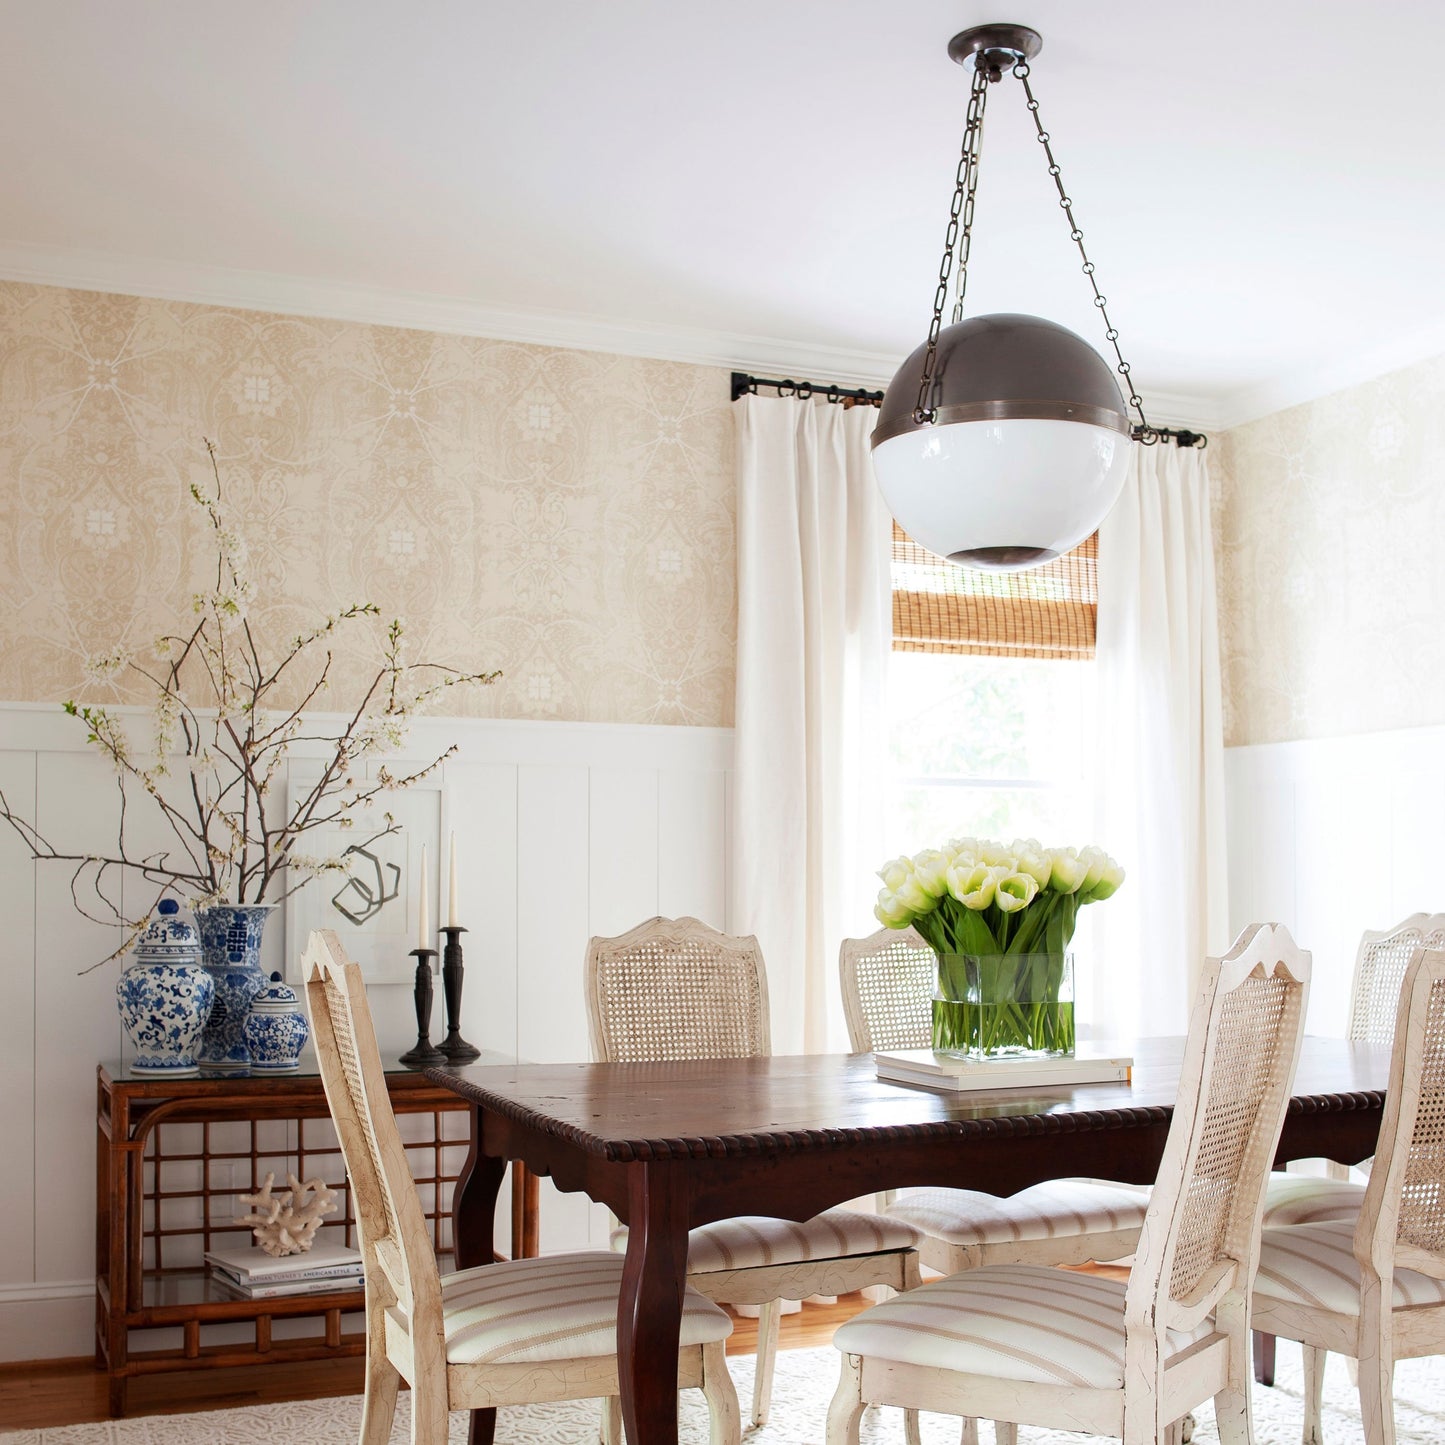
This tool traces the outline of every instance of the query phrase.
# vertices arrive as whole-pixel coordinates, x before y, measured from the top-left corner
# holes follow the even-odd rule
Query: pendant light
[[[950,58],[974,69],[964,135],[928,338],[902,365],[886,390],[872,441],[875,472],[889,510],[903,529],[921,545],[957,563],[992,571],[1022,570],[1054,559],[1089,536],[1111,508],[1122,487],[1131,440],[1153,445],[1161,434],[1147,422],[1087,253],[1029,82],[1029,62],[1042,48],[1039,33],[1018,24],[993,24],[966,29],[949,42]],[[975,197],[988,92],[1008,71],[1019,80],[1098,310],[1138,421],[1132,424],[1111,366],[1083,339],[1063,326],[1035,316],[1008,313],[963,318]],[[952,325],[942,325],[951,274],[956,277]]]

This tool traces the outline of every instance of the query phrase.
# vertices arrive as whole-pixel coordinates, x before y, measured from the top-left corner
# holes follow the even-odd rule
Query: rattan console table
[[[231,1072],[179,1079],[134,1074],[117,1062],[100,1063],[97,1076],[96,1362],[108,1374],[110,1413],[125,1414],[129,1380],[143,1374],[359,1355],[365,1350],[360,1327],[343,1332],[343,1317],[364,1311],[364,1292],[358,1289],[258,1300],[238,1298],[210,1277],[201,1260],[205,1251],[248,1243],[248,1229],[234,1224],[238,1193],[255,1191],[268,1172],[323,1178],[338,1194],[338,1212],[327,1219],[330,1238],[353,1245],[355,1228],[343,1167],[314,1058],[308,1050],[298,1071],[268,1076]],[[424,1076],[389,1061],[386,1078],[438,1255],[451,1256],[452,1187],[468,1155],[468,1103]],[[513,1255],[536,1254],[537,1180],[523,1169],[513,1169]],[[133,1334],[161,1330],[180,1333],[154,1347],[132,1350]],[[483,1055],[482,1062],[509,1063],[502,1055]]]

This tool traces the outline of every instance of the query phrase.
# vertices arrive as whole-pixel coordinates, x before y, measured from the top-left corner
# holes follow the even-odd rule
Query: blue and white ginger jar
[[[216,993],[212,1014],[202,1037],[200,1061],[204,1068],[249,1068],[250,1056],[243,1032],[253,999],[266,986],[267,976],[259,961],[263,931],[274,904],[213,904],[194,911],[201,938],[203,962],[215,985]]]
[[[298,1068],[300,1054],[309,1037],[309,1024],[302,1010],[296,991],[281,981],[281,973],[273,973],[269,984],[256,995],[245,1023],[244,1035],[250,1056],[250,1066],[253,1071],[283,1071]]]
[[[214,1003],[215,984],[201,962],[201,945],[195,927],[179,917],[179,904],[173,899],[161,899],[155,917],[141,935],[133,951],[133,960],[115,985],[120,1018],[135,1052],[130,1067],[136,1073],[179,1076],[198,1072],[197,1048]]]

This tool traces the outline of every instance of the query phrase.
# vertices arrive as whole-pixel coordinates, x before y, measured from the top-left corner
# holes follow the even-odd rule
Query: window
[[[1023,573],[995,574],[959,567],[925,551],[895,527],[893,555],[894,652],[889,677],[889,743],[892,772],[886,819],[889,852],[911,854],[955,836],[1036,837],[1051,846],[1089,842],[1093,800],[1090,767],[1096,732],[1095,669],[1092,662],[1096,605],[1096,537],[1046,567]]]

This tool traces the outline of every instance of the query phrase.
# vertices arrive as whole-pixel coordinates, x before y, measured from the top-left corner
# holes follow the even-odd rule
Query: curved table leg
[[[688,1203],[684,1178],[667,1165],[638,1163],[629,1166],[629,1238],[618,1309],[618,1346],[621,1404],[626,1436],[631,1445],[677,1445],[677,1371],[682,1304],[685,1289],[688,1233]]]
[[[496,1203],[506,1169],[506,1160],[481,1153],[482,1110],[475,1107],[472,1111],[471,1143],[467,1160],[458,1178],[453,1197],[453,1239],[457,1269],[467,1269],[495,1261],[494,1240]],[[492,1445],[495,1428],[496,1410],[492,1408],[472,1410],[468,1445]]]

